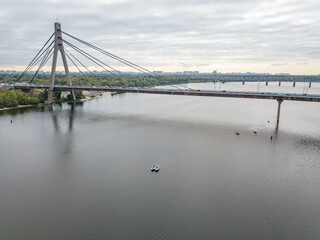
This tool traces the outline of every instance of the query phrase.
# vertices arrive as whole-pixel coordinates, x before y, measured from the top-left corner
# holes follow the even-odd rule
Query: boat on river
[[[153,165],[151,168],[152,173],[154,171],[158,172],[160,169],[159,165]]]

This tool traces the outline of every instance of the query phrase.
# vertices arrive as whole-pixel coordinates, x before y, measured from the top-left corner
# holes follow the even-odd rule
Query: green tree
[[[47,100],[48,94],[48,90],[47,89],[39,93],[38,97],[40,102],[43,103]]]
[[[0,96],[0,108],[4,108],[5,106],[5,93],[1,93]]]
[[[74,91],[76,100],[82,99],[85,98],[85,97],[82,91],[80,90],[76,90]],[[73,100],[71,95],[70,92],[67,96],[67,98],[70,102],[71,101]]]
[[[27,103],[31,105],[34,105],[39,103],[41,101],[36,97],[28,97],[27,99]]]
[[[6,93],[5,104],[6,107],[14,107],[18,106],[18,103],[16,95],[14,91],[10,91]]]
[[[19,105],[24,105],[28,104],[28,101],[27,100],[29,96],[29,94],[25,93],[20,90],[16,91],[15,90],[16,97]]]
[[[55,91],[54,93],[54,97],[58,100],[62,99],[61,98],[61,91]]]

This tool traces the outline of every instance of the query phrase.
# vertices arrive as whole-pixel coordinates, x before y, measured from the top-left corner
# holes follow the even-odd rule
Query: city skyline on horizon
[[[255,72],[219,72],[215,70],[211,72],[201,72],[197,70],[185,71],[178,71],[170,72],[158,70],[159,71],[152,71],[153,74],[162,75],[176,75],[174,74],[183,75],[262,75],[269,76],[267,75],[274,76],[320,76],[320,74],[294,74],[281,72],[277,73]],[[0,74],[20,74],[24,72],[24,70],[2,69],[0,67]],[[116,73],[118,72],[113,70],[109,72],[105,70],[101,69],[91,69],[91,71],[95,74],[100,74],[107,75],[111,74],[110,72],[117,74]],[[125,74],[140,74],[142,75],[147,74],[138,71],[119,71]],[[46,70],[41,70],[37,73],[40,74],[44,74],[48,75],[51,74],[50,68],[45,71]],[[56,70],[56,74],[65,74],[63,67],[60,67],[60,69]],[[70,70],[70,74],[76,74],[81,75],[81,73],[77,70],[79,69],[74,69],[74,71],[69,69]],[[36,73],[36,69],[32,71],[27,71],[26,74],[32,74]],[[88,71],[82,71],[83,74],[90,74],[90,72]]]

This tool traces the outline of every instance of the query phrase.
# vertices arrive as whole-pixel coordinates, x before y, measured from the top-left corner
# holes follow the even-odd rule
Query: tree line
[[[71,75],[71,80],[74,85],[91,86],[108,86],[131,87],[150,87],[164,85],[179,84],[199,82],[226,81],[293,81],[292,77],[299,81],[316,81],[320,82],[320,76],[283,76],[277,75],[263,76],[227,75],[164,75],[160,76],[142,75],[115,76],[113,75]],[[34,79],[32,83],[35,84],[45,85],[49,84],[50,75],[38,74]],[[18,79],[19,75],[0,74],[0,83],[7,83],[11,84]],[[67,80],[65,74],[56,74],[56,85],[67,85]],[[26,75],[18,82],[30,82],[34,75]]]
[[[40,103],[44,103],[47,99],[48,95],[48,91],[46,90],[33,90],[27,93],[23,92],[20,90],[14,90],[10,91],[3,91],[0,95],[0,109],[5,108],[16,107],[20,105],[35,105]],[[67,97],[62,97],[61,92],[62,91],[55,91],[54,93],[53,100],[56,101],[71,101],[72,99],[71,95],[69,94],[68,93]],[[77,100],[84,98],[82,91],[75,91],[75,96]]]
[[[87,76],[71,76],[72,83],[73,85],[92,86],[108,86],[131,87],[150,87],[162,85],[179,84],[187,83],[192,82],[200,82],[196,79],[191,79],[190,76],[162,76],[156,77],[150,76],[136,75],[123,77],[110,75],[98,75],[92,76],[91,74]],[[49,83],[50,75],[38,75],[34,79],[32,83],[38,85],[48,85]],[[19,75],[8,75],[4,74],[0,76],[0,83],[5,83],[12,84],[18,79]],[[55,85],[68,85],[67,79],[65,75],[56,75]],[[29,83],[33,76],[31,75],[26,75],[18,82],[25,82]],[[200,80],[203,81],[208,81],[206,80]]]
[[[25,93],[20,90],[16,90],[18,91],[9,91],[1,93],[0,94],[0,108],[9,107],[15,107],[19,105],[34,105],[40,103],[40,97],[36,96],[35,94],[29,93]]]

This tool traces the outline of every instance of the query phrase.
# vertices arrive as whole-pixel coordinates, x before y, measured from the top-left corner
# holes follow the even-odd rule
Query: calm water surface
[[[283,102],[279,129],[275,125],[277,102],[272,100],[263,100],[131,94],[119,94],[86,102],[82,105],[73,106],[65,104],[41,108],[32,108],[0,112],[0,239],[68,240],[107,239],[264,239],[320,240],[320,103]],[[279,88],[275,82],[266,87],[261,82],[260,91],[284,91],[299,92],[306,91],[305,85],[301,82],[293,89],[290,83]],[[216,85],[216,90],[257,90],[257,83],[245,84],[234,84]],[[188,85],[192,88],[214,89],[213,83]],[[320,94],[320,84],[314,84],[308,93]],[[158,163],[161,168],[160,173],[151,173],[150,167]],[[240,135],[236,136],[234,131],[239,131]]]

